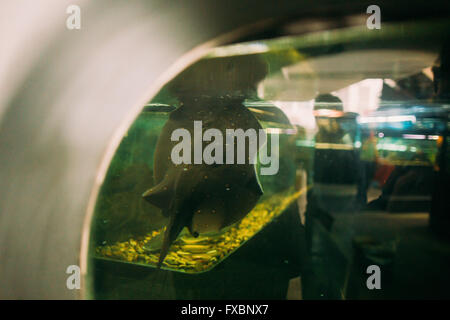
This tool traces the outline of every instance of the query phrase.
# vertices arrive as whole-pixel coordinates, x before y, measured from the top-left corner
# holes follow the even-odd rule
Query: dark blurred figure
[[[353,149],[356,124],[356,114],[350,112],[344,113],[342,101],[337,97],[330,94],[324,94],[318,96],[315,101],[314,112],[318,128],[318,131],[315,137],[314,172],[314,183],[333,185],[345,185],[349,186],[357,183],[358,170],[354,170],[357,159],[357,154]]]
[[[334,220],[332,213],[342,209],[346,210],[347,205],[352,202],[345,196],[339,196],[341,189],[352,189],[356,183],[355,174],[355,151],[339,147],[348,146],[351,141],[351,135],[342,125],[342,120],[346,120],[341,99],[330,94],[324,94],[317,97],[315,101],[314,112],[317,121],[318,131],[315,137],[315,147],[313,165],[313,187],[307,196],[307,207],[305,217],[305,229],[309,259],[305,269],[305,297],[309,299],[340,299],[342,289],[344,285],[344,259],[335,256],[337,252],[330,241],[330,233]]]

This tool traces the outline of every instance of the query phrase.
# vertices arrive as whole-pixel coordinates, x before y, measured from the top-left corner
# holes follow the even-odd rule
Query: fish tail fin
[[[181,212],[182,205],[185,197],[185,192],[179,190],[179,181],[181,177],[182,173],[181,172],[174,177],[174,183],[173,187],[174,191],[168,207],[167,214],[165,214],[169,216],[169,220],[165,231],[164,238],[161,249],[158,264],[158,269],[161,268],[163,262],[168,253],[169,249],[171,245],[176,239],[184,227],[188,225],[192,217],[193,216],[186,213],[188,212]]]
[[[166,175],[162,181],[153,187],[144,192],[142,196],[146,201],[153,205],[162,209],[162,215],[169,218],[168,224],[165,231],[163,241],[157,266],[160,269],[172,243],[177,237],[183,227],[180,228],[177,223],[180,219],[178,211],[178,207],[177,193],[178,181],[180,178],[180,174],[174,175]]]
[[[160,269],[164,260],[168,253],[170,248],[171,244],[175,241],[182,230],[186,225],[185,221],[182,220],[183,216],[176,210],[172,209],[169,213],[169,221],[164,234],[164,237],[160,252],[159,259],[157,267]]]
[[[169,249],[170,246],[172,242],[171,239],[172,238],[171,234],[171,230],[175,219],[175,215],[173,212],[169,212],[169,213],[164,215],[169,215],[169,220],[164,233],[164,236],[162,244],[160,251],[159,259],[158,261],[157,268],[160,269],[164,260],[168,253]]]
[[[164,236],[164,238],[162,246],[160,252],[157,268],[160,269],[164,260],[167,255],[169,247],[171,242],[169,238],[169,234],[168,230],[166,230]]]

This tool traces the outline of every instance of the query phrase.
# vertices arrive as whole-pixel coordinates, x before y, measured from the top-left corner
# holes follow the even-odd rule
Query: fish
[[[209,129],[218,129],[225,138],[227,129],[255,129],[258,133],[262,128],[259,122],[251,111],[245,107],[243,103],[245,98],[256,96],[257,84],[264,78],[268,71],[267,64],[256,56],[244,55],[222,58],[202,59],[184,71],[168,84],[169,92],[180,101],[180,106],[170,113],[157,141],[154,156],[154,186],[143,193],[143,199],[161,209],[162,214],[168,219],[159,255],[158,268],[161,267],[170,247],[182,230],[186,227],[192,236],[197,237],[201,234],[223,231],[239,221],[248,214],[264,193],[256,171],[256,164],[250,161],[243,164],[237,164],[237,145],[234,146],[234,164],[226,164],[226,147],[224,142],[223,149],[223,159],[222,163],[176,164],[171,159],[172,148],[178,143],[171,140],[171,135],[174,130],[182,128],[188,130],[191,136],[194,137],[194,121],[202,121],[202,133]],[[255,149],[250,148],[247,138],[245,149],[249,158],[255,157],[259,146]],[[191,150],[191,159],[194,159],[194,150]],[[201,142],[203,147],[209,143]]]
[[[211,128],[219,129],[225,135],[225,129],[261,129],[261,125],[251,112],[238,101],[229,101],[218,106],[211,101],[203,101],[199,99],[192,105],[185,104],[171,113],[158,139],[155,151],[154,166],[154,174],[155,186],[149,189],[143,193],[143,198],[153,205],[161,209],[162,213],[168,220],[160,253],[158,268],[160,268],[171,245],[177,238],[183,228],[187,227],[191,235],[195,237],[205,233],[217,232],[241,220],[256,204],[263,192],[256,170],[256,165],[251,163],[239,164],[234,160],[234,164],[204,164],[182,164],[176,165],[171,159],[171,151],[177,142],[170,141],[171,134],[175,129],[182,128],[187,129],[193,136],[194,128],[194,121],[202,121],[204,130]],[[223,154],[225,159],[226,153],[225,148]]]

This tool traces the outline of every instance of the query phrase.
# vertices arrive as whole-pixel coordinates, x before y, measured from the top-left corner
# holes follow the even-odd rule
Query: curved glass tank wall
[[[448,181],[447,153],[449,52],[444,37],[449,26],[447,21],[425,21],[412,23],[384,24],[381,30],[368,30],[365,26],[244,42],[216,48],[173,79],[144,107],[122,140],[112,160],[97,201],[91,233],[90,270],[94,280],[93,292],[95,298],[175,298],[179,299],[220,298],[272,299],[297,298],[332,299],[449,297],[445,282],[435,275],[449,266],[450,242],[438,236],[449,224],[445,186]],[[256,144],[255,164],[226,163],[225,154],[229,151],[225,137],[227,128],[264,132],[266,145]],[[217,162],[209,163],[175,164],[175,155],[195,159],[195,143],[199,141],[201,151],[214,140],[203,136],[207,129],[216,129],[223,134],[223,144],[209,154]],[[366,281],[368,265],[376,265],[381,269],[383,290],[368,290]],[[171,140],[172,131],[181,128],[200,137],[190,136],[192,149],[172,153],[182,134]],[[250,159],[251,137],[244,144]],[[422,285],[413,286],[417,278],[424,279]],[[203,121],[197,133],[194,121]],[[268,174],[261,174],[265,169],[276,168]]]

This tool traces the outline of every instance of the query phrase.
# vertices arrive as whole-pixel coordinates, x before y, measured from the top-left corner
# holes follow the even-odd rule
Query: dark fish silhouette
[[[267,73],[266,63],[254,56],[235,56],[224,58],[203,59],[181,73],[169,86],[170,92],[180,100],[181,106],[170,114],[169,118],[162,130],[156,146],[154,162],[154,174],[155,186],[144,193],[143,197],[152,204],[160,208],[168,220],[160,253],[158,267],[160,267],[171,245],[183,229],[187,227],[193,236],[207,232],[218,231],[242,219],[255,205],[263,192],[255,171],[255,165],[248,162],[244,164],[236,164],[237,150],[235,143],[234,153],[235,159],[234,164],[185,164],[175,165],[171,159],[171,153],[174,146],[180,142],[171,142],[171,134],[176,129],[185,128],[191,133],[191,143],[194,138],[194,121],[202,121],[203,132],[211,128],[219,129],[223,137],[223,156],[226,157],[225,129],[255,129],[257,134],[261,128],[259,122],[243,104],[245,97],[255,97],[257,84]],[[248,139],[246,139],[246,153],[250,152]],[[202,150],[211,142],[203,142]],[[246,154],[246,158],[256,156]],[[192,150],[191,159],[194,159]]]
[[[185,164],[175,165],[171,160],[171,149],[179,142],[172,142],[170,138],[173,131],[179,128],[185,128],[193,135],[193,121],[203,121],[203,131],[214,127],[222,132],[225,145],[225,129],[235,129],[240,128],[244,130],[252,128],[258,131],[261,127],[254,115],[238,101],[232,101],[228,106],[209,106],[210,101],[199,101],[193,106],[185,105],[172,112],[160,135],[155,151],[154,170],[155,186],[144,193],[143,197],[152,204],[162,209],[163,213],[169,220],[165,233],[160,255],[159,268],[167,253],[170,246],[186,225],[193,237],[206,232],[217,231],[242,219],[254,206],[263,192],[257,177],[254,164],[248,162],[241,164],[226,164]],[[235,158],[238,152],[235,146]],[[224,159],[227,154],[224,147]],[[203,142],[204,147],[210,142]],[[246,150],[248,152],[248,140]]]

